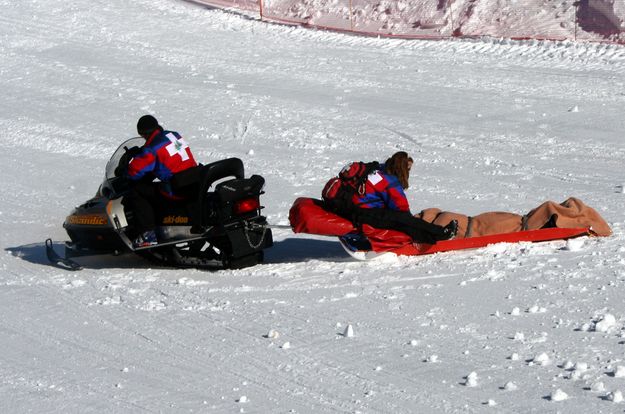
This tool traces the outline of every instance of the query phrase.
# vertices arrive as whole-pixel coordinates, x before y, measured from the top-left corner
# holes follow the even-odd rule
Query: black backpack
[[[345,166],[338,175],[327,182],[322,191],[322,196],[325,208],[329,211],[339,215],[349,217],[357,206],[353,203],[353,196],[357,194],[362,195],[365,193],[365,185],[369,175],[380,168],[379,162],[371,162],[367,163],[361,162],[354,162]]]

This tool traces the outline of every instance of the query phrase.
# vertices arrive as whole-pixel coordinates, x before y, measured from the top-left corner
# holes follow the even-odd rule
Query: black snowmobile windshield
[[[141,147],[145,143],[145,139],[141,137],[135,137],[127,140],[121,144],[113,154],[106,166],[105,175],[106,180],[109,180],[115,177],[115,169],[117,168],[121,158],[125,153],[128,150],[134,147]]]

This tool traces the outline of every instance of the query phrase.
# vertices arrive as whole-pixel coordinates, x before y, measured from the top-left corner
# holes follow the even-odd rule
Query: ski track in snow
[[[616,412],[625,387],[623,377],[625,252],[623,231],[625,48],[608,45],[495,40],[425,42],[359,37],[258,22],[254,18],[171,0],[105,1],[0,0],[0,84],[4,93],[0,106],[1,202],[0,321],[0,411],[5,412],[503,412]],[[289,207],[297,196],[318,196],[323,184],[350,159],[380,159],[405,149],[416,159],[408,196],[414,211],[431,206],[473,214],[490,210],[525,212],[550,198],[558,202],[575,195],[597,209],[613,227],[614,236],[603,239],[510,245],[412,258],[402,257],[364,263],[350,261],[335,240],[277,230],[265,264],[244,270],[213,272],[159,268],[132,256],[79,259],[86,269],[74,274],[47,266],[42,240],[65,240],[61,224],[68,211],[97,191],[107,158],[122,140],[133,135],[137,117],[152,112],[169,128],[181,131],[203,163],[232,155],[243,159],[248,172],[266,177],[265,211],[273,224],[287,224]]]

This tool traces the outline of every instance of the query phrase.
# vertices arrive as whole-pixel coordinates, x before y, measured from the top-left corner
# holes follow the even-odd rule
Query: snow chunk
[[[592,324],[586,323],[579,328],[581,332],[582,331],[587,332],[591,330],[592,326],[590,325]]]
[[[579,112],[579,108],[578,105],[576,105],[572,107],[567,111],[573,113],[577,113]]]
[[[84,286],[86,283],[86,281],[80,279],[76,279],[71,281],[63,287],[65,288],[63,289],[70,289]]]
[[[247,403],[248,401],[248,400],[247,396],[244,395],[240,397],[236,400],[238,403]]]
[[[523,333],[519,332],[515,333],[515,334],[513,339],[517,341],[524,341],[525,339],[525,337]]]
[[[527,309],[527,313],[535,314],[538,313],[546,313],[547,311],[548,310],[544,307],[539,307],[538,305],[534,305]]]
[[[489,399],[486,403],[486,405],[491,406],[495,406],[497,405],[496,401],[492,400],[494,399]]]
[[[438,362],[438,355],[434,354],[427,357],[426,362],[434,363]]]
[[[351,324],[348,324],[344,331],[343,336],[346,337],[354,337],[354,332],[353,328]]]
[[[511,311],[510,314],[513,316],[519,316],[520,314],[520,309],[518,307],[514,307]]]
[[[580,251],[584,245],[585,241],[583,238],[573,238],[567,240],[564,249],[570,251]]]
[[[518,354],[519,353],[514,353],[510,355],[509,359],[513,361],[518,361],[520,358]]]
[[[608,393],[609,394],[605,397],[610,401],[611,401],[615,403],[621,403],[623,400],[623,396],[621,391],[620,390],[616,390],[616,391]]]
[[[518,386],[514,383],[510,381],[506,383],[503,388],[507,391],[513,391],[518,389]]]
[[[534,358],[532,362],[535,364],[537,364],[543,366],[549,365],[551,361],[550,360],[549,356],[545,353],[544,352],[534,357]]]
[[[613,374],[615,378],[621,378],[625,377],[625,366],[620,366],[620,365],[616,367]]]
[[[551,393],[550,398],[551,401],[557,401],[555,402],[563,401],[567,399],[568,399],[568,394],[563,391],[560,389],[556,389],[555,391]]]
[[[588,363],[584,362],[577,362],[574,367],[575,370],[583,372],[588,370],[589,368]]]
[[[468,387],[475,387],[478,385],[477,378],[478,380],[478,376],[477,373],[473,371],[465,377],[466,380],[464,385]]]
[[[291,347],[291,346],[290,342],[287,341],[286,343],[285,341],[281,347],[283,349],[290,349]]]
[[[591,391],[594,392],[604,392],[606,389],[604,383],[600,381],[593,383],[590,388]]]
[[[598,332],[606,332],[612,328],[616,325],[616,319],[612,314],[606,313],[602,318],[602,319],[595,323],[595,325],[594,330]]]
[[[271,339],[275,339],[279,338],[280,335],[279,332],[271,328],[265,336],[267,338]]]

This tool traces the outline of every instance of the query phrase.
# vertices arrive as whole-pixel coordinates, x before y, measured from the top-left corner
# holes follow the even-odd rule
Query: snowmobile
[[[66,269],[75,270],[81,267],[72,258],[79,256],[133,252],[164,266],[205,268],[210,269],[241,268],[255,265],[263,261],[265,249],[273,246],[272,233],[265,218],[261,213],[260,197],[263,193],[265,179],[257,174],[244,178],[244,166],[239,158],[231,158],[196,167],[176,175],[174,179],[187,180],[197,194],[194,198],[174,201],[164,200],[155,207],[157,226],[155,230],[159,243],[153,246],[134,248],[131,240],[136,236],[134,212],[123,204],[131,185],[125,174],[133,153],[146,141],[138,136],[122,143],[112,156],[106,166],[105,177],[95,196],[73,210],[63,224],[71,240],[65,243],[65,258],[54,251],[51,239],[46,240],[46,252],[50,261]]]

